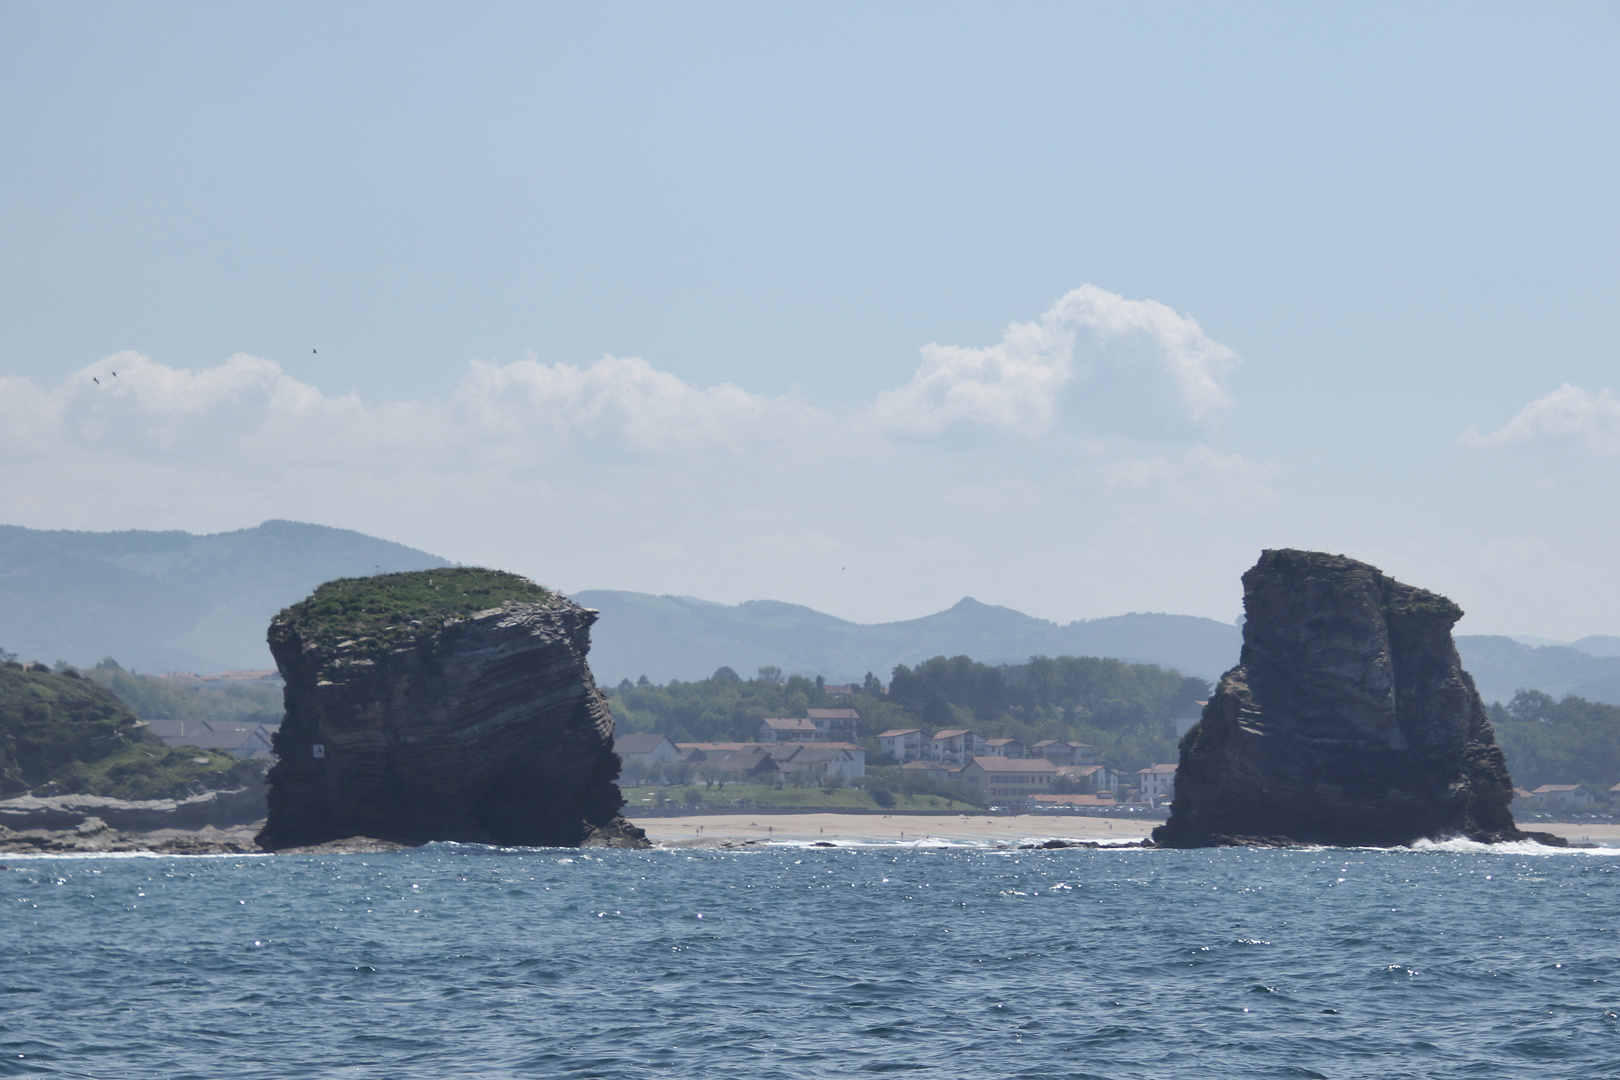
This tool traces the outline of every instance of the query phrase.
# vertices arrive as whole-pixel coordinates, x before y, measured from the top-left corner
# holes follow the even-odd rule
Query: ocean
[[[338,856],[13,858],[0,876],[0,1075],[110,1078],[305,1078],[584,1077],[819,1078],[891,1074],[922,1078],[1498,1078],[1620,1077],[1620,853],[1449,844],[1414,850],[998,851],[952,846],[623,851],[501,850],[438,844],[402,853]]]

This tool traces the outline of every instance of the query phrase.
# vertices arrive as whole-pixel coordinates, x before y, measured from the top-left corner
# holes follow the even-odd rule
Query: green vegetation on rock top
[[[370,647],[359,650],[367,652],[405,640],[432,634],[448,623],[507,602],[550,603],[559,599],[555,593],[519,575],[480,568],[450,568],[333,580],[321,585],[306,599],[281,611],[276,620],[296,631],[304,640],[332,648],[350,640]]]

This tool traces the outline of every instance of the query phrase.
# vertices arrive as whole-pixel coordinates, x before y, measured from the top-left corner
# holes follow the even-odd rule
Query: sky
[[[225,531],[280,517],[351,528],[556,586],[797,602],[862,622],[918,617],[970,596],[1062,622],[1142,610],[1236,618],[1243,570],[1268,546],[1342,551],[1461,603],[1464,631],[1570,639],[1620,631],[1620,336],[1620,3],[504,4],[50,5],[0,2],[0,522],[39,528]]]

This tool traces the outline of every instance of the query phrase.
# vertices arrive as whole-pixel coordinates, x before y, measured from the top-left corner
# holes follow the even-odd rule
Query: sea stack
[[[1152,834],[1155,844],[1172,847],[1265,844],[1384,846],[1461,837],[1483,842],[1533,839],[1561,846],[1558,837],[1519,831],[1509,810],[1512,782],[1472,678],[1462,668],[1450,632],[1463,611],[1448,598],[1392,580],[1373,566],[1339,555],[1285,549],[1267,551],[1243,577],[1246,618],[1240,664],[1224,675],[1197,724],[1182,739],[1171,817]]]
[[[611,715],[585,660],[595,613],[516,575],[480,569],[455,568],[332,581],[274,618],[268,640],[285,684],[285,717],[275,743],[279,761],[270,772],[268,820],[257,841],[267,850],[308,846],[358,836],[416,845],[435,840],[522,846],[647,846],[643,832],[623,819]]]

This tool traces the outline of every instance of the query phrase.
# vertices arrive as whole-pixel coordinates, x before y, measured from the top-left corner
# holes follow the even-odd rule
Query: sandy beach
[[[1520,828],[1530,831],[1539,831],[1548,832],[1575,843],[1588,843],[1610,846],[1620,845],[1620,823],[1521,823]]]
[[[740,841],[876,843],[919,842],[1016,844],[1055,839],[1108,842],[1132,841],[1148,836],[1158,821],[1036,814],[1010,816],[916,815],[890,816],[834,813],[767,815],[759,813],[646,818],[636,822],[658,847],[709,845]],[[1620,824],[1594,823],[1535,823],[1523,827],[1549,832],[1575,843],[1620,846]]]
[[[1038,840],[1056,839],[1123,842],[1145,838],[1158,821],[1051,815],[984,816],[944,815],[933,816],[820,813],[771,815],[761,814],[702,815],[686,817],[651,817],[635,821],[658,846],[705,844],[742,840],[804,842],[888,843],[924,841],[1018,844]]]

